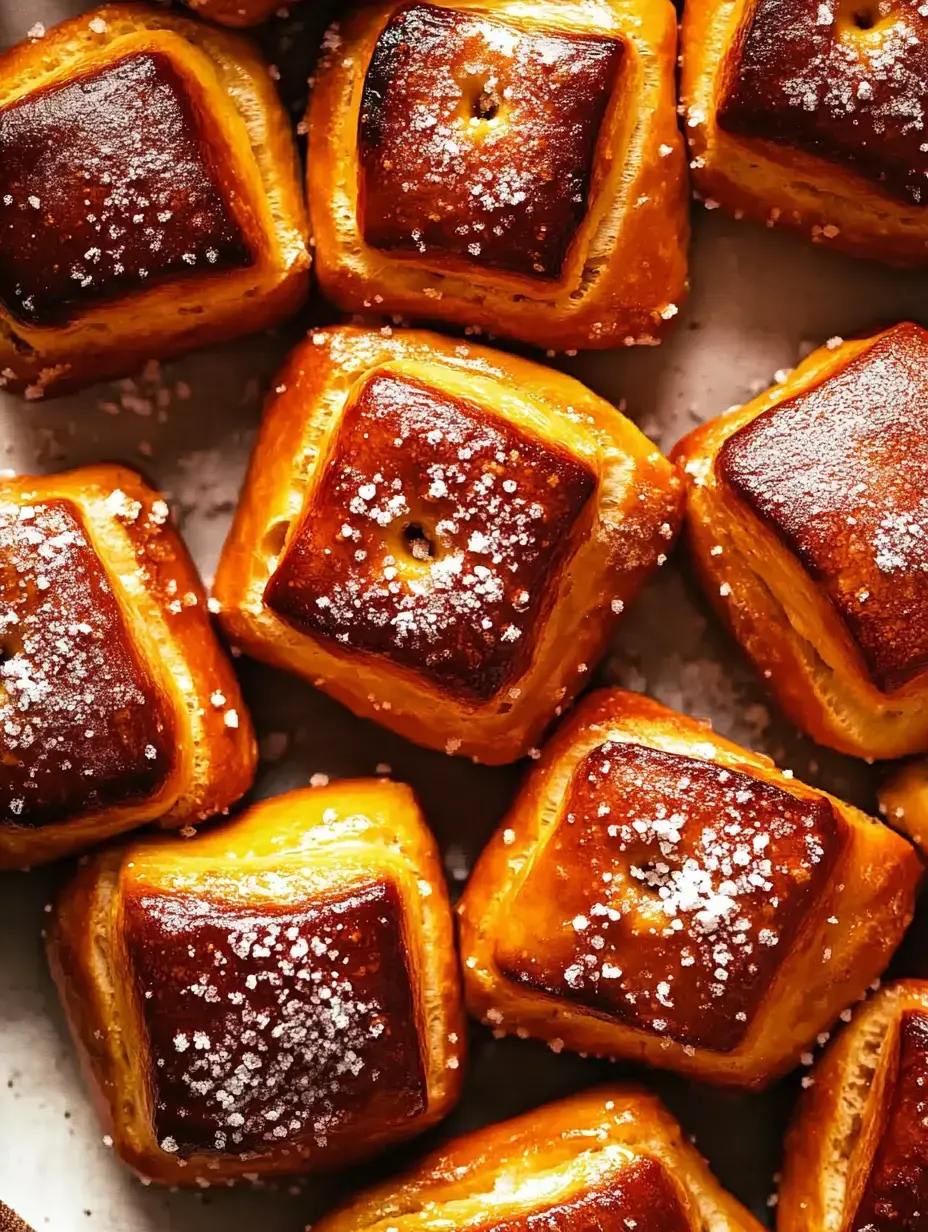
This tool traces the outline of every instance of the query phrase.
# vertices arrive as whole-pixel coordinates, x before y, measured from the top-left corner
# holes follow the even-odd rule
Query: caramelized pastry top
[[[928,665],[928,332],[906,324],[879,338],[875,344],[813,389],[777,404],[730,437],[718,454],[719,476],[794,553],[831,601],[861,653],[874,684],[886,691],[907,683]]]
[[[392,883],[362,883],[308,905],[254,912],[221,901],[152,892],[137,884],[126,900],[127,943],[148,1033],[156,1135],[162,1150],[182,1158],[195,1153],[260,1154],[290,1146],[310,1155],[323,1151],[345,1131],[357,1135],[414,1117],[426,1108],[426,1087],[400,898]]]
[[[612,38],[522,28],[478,11],[461,11],[414,3],[396,14],[380,35],[367,72],[359,122],[362,227],[366,243],[378,248],[435,259],[454,258],[478,267],[495,268],[538,279],[557,279],[590,203],[599,134],[623,61],[624,44]]]
[[[633,1229],[637,1232],[692,1232],[692,1225],[679,1197],[677,1187],[661,1163],[651,1157],[640,1157],[631,1162],[602,1185],[572,1196],[565,1201],[527,1213],[478,1225],[474,1232],[591,1232],[595,1230],[622,1232]]]
[[[496,951],[498,965],[510,978],[629,1025],[686,1044],[727,1052],[739,1045],[792,942],[828,878],[843,841],[842,825],[827,799],[809,802],[746,774],[713,763],[632,744],[606,743],[588,754],[575,770],[555,832],[540,848],[510,908]]]
[[[0,110],[0,300],[14,317],[33,325],[53,325],[69,320],[88,305],[120,298],[160,281],[251,265],[252,255],[224,192],[218,152],[211,143],[210,124],[167,55],[136,53],[62,83],[45,86]]]
[[[478,406],[385,370],[370,376],[343,417],[321,480],[311,495],[297,531],[265,591],[265,602],[290,624],[332,638],[338,645],[379,655],[429,678],[443,689],[487,700],[520,674],[529,658],[550,589],[568,553],[571,531],[597,484],[587,464],[507,423]]]
[[[904,1013],[900,1026],[897,1071],[886,1122],[865,1190],[852,1227],[852,1232],[916,1232],[923,1227],[928,1207],[928,1015],[914,1010]]]
[[[928,10],[912,0],[756,0],[745,36],[739,43],[718,118],[721,127],[735,134],[783,143],[853,169],[908,205],[928,204],[928,126],[924,112],[928,94]]]
[[[64,500],[48,500],[27,507],[0,503],[0,819],[26,826],[41,826],[80,814],[146,801],[162,787],[174,765],[174,738],[172,718],[167,703],[140,660],[105,571],[86,534],[75,506]]]

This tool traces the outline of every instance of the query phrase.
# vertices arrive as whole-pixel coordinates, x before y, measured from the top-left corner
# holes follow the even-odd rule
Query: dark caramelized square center
[[[162,1150],[183,1157],[198,1153],[264,1155],[290,1146],[311,1157],[336,1150],[343,1137],[361,1141],[366,1131],[404,1122],[425,1110],[427,1095],[420,1045],[417,1000],[407,965],[402,902],[394,885],[370,882],[306,907],[252,912],[222,902],[157,893],[129,897],[126,904],[127,941],[149,1039],[152,1082],[155,1090],[155,1131]]]
[[[743,1038],[790,945],[827,880],[842,843],[839,821],[827,800],[808,802],[744,773],[699,760],[632,744],[608,743],[591,752],[575,770],[560,818],[511,904],[495,957],[502,971],[513,980],[589,1008],[626,1025],[719,1052],[732,1051]]]
[[[145,802],[162,788],[174,765],[173,717],[167,702],[140,659],[102,563],[88,539],[78,513],[69,502],[56,500],[21,506],[0,502],[0,820],[24,826],[40,826],[114,807]]]
[[[902,1017],[894,1064],[895,1072],[891,1088],[886,1097],[890,1101],[882,1136],[877,1148],[869,1178],[852,1226],[852,1232],[911,1232],[923,1226],[928,1208],[928,1015],[919,1011],[906,1011]]]
[[[738,135],[784,143],[857,171],[908,205],[928,204],[928,10],[908,0],[756,0],[744,37],[736,45],[718,116],[720,127]]]
[[[874,684],[887,691],[911,681],[928,667],[928,332],[907,324],[896,328],[816,387],[772,407],[729,438],[719,453],[718,470],[722,481],[794,552],[831,601],[860,652]]]
[[[414,4],[396,14],[380,35],[367,71],[359,121],[362,232],[367,243],[377,248],[437,259],[455,258],[467,263],[540,279],[559,279],[572,242],[590,207],[597,142],[618,77],[625,45],[615,38],[543,31],[505,22],[482,12]]]
[[[658,1160],[644,1156],[633,1160],[602,1184],[526,1213],[492,1221],[474,1228],[473,1232],[563,1232],[592,1232],[596,1230],[624,1232],[692,1232],[692,1224],[680,1196],[679,1187]]]
[[[32,325],[51,325],[68,320],[91,304],[116,300],[158,282],[253,264],[251,253],[224,191],[219,151],[211,137],[211,125],[168,57],[157,53],[133,54],[63,83],[42,87],[0,110],[0,300],[14,317]]]
[[[380,655],[435,682],[439,687],[487,701],[523,672],[546,612],[546,601],[567,556],[571,530],[597,485],[595,476],[586,463],[469,402],[386,371],[370,376],[344,415],[328,459],[297,530],[265,592],[265,602],[291,625],[332,639],[338,646]]]

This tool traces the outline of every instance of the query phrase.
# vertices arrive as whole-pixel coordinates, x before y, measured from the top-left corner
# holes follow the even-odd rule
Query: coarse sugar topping
[[[24,826],[40,826],[114,806],[144,801],[159,790],[174,765],[172,718],[167,703],[139,656],[105,570],[88,538],[76,508],[65,500],[46,500],[27,505],[0,501],[0,819]]]
[[[371,882],[328,894],[307,906],[253,911],[207,899],[135,889],[126,904],[127,938],[149,1044],[157,1137],[162,1150],[183,1158],[193,1154],[261,1155],[285,1148],[319,1162],[336,1159],[342,1146],[417,1116],[427,1106],[417,1000],[407,962],[402,902],[393,884]]]
[[[343,417],[320,481],[311,495],[299,527],[266,589],[265,602],[290,623],[333,639],[338,646],[384,656],[453,690],[487,700],[515,678],[528,659],[558,573],[570,550],[571,531],[596,487],[596,475],[585,461],[473,404],[385,370],[370,376]]]
[[[556,831],[538,855],[511,906],[504,941],[496,956],[509,977],[686,1045],[729,1051],[743,1038],[794,937],[825,886],[842,845],[842,824],[826,798],[805,799],[743,771],[644,746],[612,742],[591,751],[575,770]]]

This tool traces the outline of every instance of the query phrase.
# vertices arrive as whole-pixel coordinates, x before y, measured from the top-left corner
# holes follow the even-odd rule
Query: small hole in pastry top
[[[265,535],[262,546],[264,554],[271,557],[278,557],[282,553],[290,527],[290,522],[287,518],[273,523]]]
[[[475,96],[472,105],[472,115],[476,120],[491,121],[497,117],[503,101],[494,83],[485,81]]]
[[[879,0],[843,0],[840,11],[840,19],[845,25],[857,30],[864,31],[870,31],[879,24],[885,15],[885,5],[881,5]]]
[[[407,550],[412,557],[422,561],[432,559],[436,554],[435,544],[426,533],[421,524],[411,523],[404,528],[403,537]]]

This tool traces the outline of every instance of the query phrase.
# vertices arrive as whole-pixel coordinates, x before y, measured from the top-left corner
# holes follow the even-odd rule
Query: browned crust
[[[576,261],[560,281],[546,288],[528,279],[475,269],[460,273],[439,259],[427,267],[372,250],[361,238],[357,214],[357,122],[364,77],[380,32],[400,5],[398,0],[362,8],[339,27],[319,68],[309,107],[308,193],[316,238],[317,267],[322,288],[341,308],[360,312],[375,303],[386,312],[480,328],[552,349],[600,348],[657,342],[677,313],[686,293],[686,254],[689,231],[685,160],[675,112],[676,15],[668,0],[600,0],[592,11],[577,3],[546,7],[528,19],[514,0],[496,6],[493,14],[521,25],[624,37],[632,52],[620,89],[629,91],[607,122],[599,148],[597,174],[607,177],[592,237],[587,226],[585,270]],[[603,150],[630,150],[627,159],[603,162]],[[453,7],[465,10],[483,8],[482,0],[460,0]]]
[[[202,107],[209,109],[230,160],[224,173],[238,181],[251,214],[256,263],[247,269],[164,284],[84,311],[66,326],[27,327],[0,310],[0,369],[4,387],[36,398],[130,371],[152,356],[160,358],[258,330],[290,315],[306,297],[309,279],[308,229],[293,131],[265,62],[245,38],[141,3],[109,4],[53,27],[41,38],[19,44],[0,57],[0,106],[47,83],[60,81],[91,65],[105,65],[137,47],[158,49],[182,66],[188,80],[197,82]]]
[[[63,893],[52,916],[48,944],[49,958],[100,1119],[118,1154],[142,1177],[161,1183],[187,1185],[342,1166],[428,1128],[446,1115],[459,1096],[463,1074],[465,1038],[450,910],[438,851],[408,787],[383,780],[347,780],[326,788],[296,791],[255,806],[227,826],[185,844],[156,838],[100,855],[83,867]],[[161,1149],[152,1127],[147,1045],[126,949],[122,906],[130,881],[142,874],[146,885],[163,886],[165,893],[230,896],[246,906],[276,901],[261,877],[244,877],[254,861],[256,869],[285,871],[286,905],[291,903],[295,887],[308,902],[324,885],[329,889],[383,876],[397,884],[407,916],[410,969],[416,973],[421,1039],[427,1082],[427,1110],[403,1126],[370,1132],[331,1159],[323,1153],[305,1160],[284,1141],[261,1156],[241,1158],[230,1154],[193,1155],[184,1160]]]
[[[816,244],[902,266],[920,266],[928,262],[928,211],[896,200],[856,171],[793,148],[722,132],[717,119],[725,75],[743,22],[755,0],[688,0],[683,14],[681,94],[694,184],[700,198],[735,215],[771,226],[785,226],[803,233]]]
[[[604,1086],[460,1137],[425,1158],[404,1176],[377,1186],[354,1198],[320,1221],[320,1232],[362,1232],[394,1226],[403,1232],[419,1227],[424,1216],[440,1218],[447,1205],[458,1226],[493,1226],[502,1221],[543,1215],[546,1206],[531,1204],[529,1187],[542,1175],[559,1168],[564,1182],[557,1196],[558,1205],[569,1209],[573,1197],[585,1185],[585,1166],[613,1151],[617,1169],[631,1159],[657,1159],[678,1184],[693,1232],[709,1227],[730,1232],[760,1232],[760,1225],[720,1186],[676,1122],[656,1097],[632,1086]],[[510,1186],[508,1199],[493,1194],[494,1184],[504,1174]]]
[[[822,383],[888,333],[918,329],[904,324],[876,335],[827,346],[812,353],[788,378],[739,409],[703,424],[681,440],[670,455],[683,471],[687,490],[686,540],[698,577],[710,602],[731,630],[790,719],[820,743],[854,755],[869,758],[896,758],[928,748],[924,674],[890,694],[880,691],[868,676],[859,652],[833,605],[777,535],[760,521],[720,478],[715,462],[725,441],[772,406]]]
[[[922,868],[914,849],[889,829],[854,808],[784,775],[767,759],[715,735],[709,728],[639,695],[603,689],[587,697],[549,743],[512,808],[480,858],[458,909],[467,1002],[471,1012],[501,1031],[523,1033],[575,1051],[644,1062],[708,1082],[759,1089],[795,1064],[804,1048],[883,972],[911,919]],[[513,894],[561,807],[575,765],[606,740],[631,742],[695,757],[740,770],[804,799],[828,799],[843,823],[847,837],[827,889],[812,908],[771,983],[740,1044],[724,1055],[700,1047],[688,1048],[661,1035],[630,1028],[506,980],[494,959],[498,938],[504,934]]]
[[[171,828],[193,824],[228,809],[251,785],[257,761],[257,745],[234,671],[211,627],[205,592],[187,549],[160,507],[151,516],[159,495],[131,470],[103,464],[48,477],[20,477],[0,483],[0,498],[20,505],[31,500],[63,498],[77,505],[144,662],[169,700],[175,716],[178,739],[178,755],[174,771],[159,796],[145,804],[111,809],[31,831],[8,823],[0,825],[0,867],[26,867],[62,857],[152,820]],[[130,507],[137,501],[139,510],[131,519],[118,516],[106,502],[113,493],[123,492]]]
[[[664,458],[628,420],[571,378],[523,360],[476,346],[456,344],[431,333],[407,331],[378,332],[344,328],[316,331],[293,352],[275,383],[252,458],[241,501],[217,571],[215,594],[221,605],[221,621],[230,638],[250,654],[304,676],[362,716],[372,718],[416,742],[497,765],[523,756],[580,688],[605,647],[619,614],[668,550],[678,524],[679,480]],[[319,475],[325,447],[358,380],[386,366],[399,374],[424,379],[436,388],[484,405],[544,440],[554,441],[593,468],[600,485],[571,535],[573,553],[564,566],[527,668],[516,683],[521,692],[477,706],[387,664],[332,648],[288,626],[263,603],[264,587],[298,526],[298,516]]]

